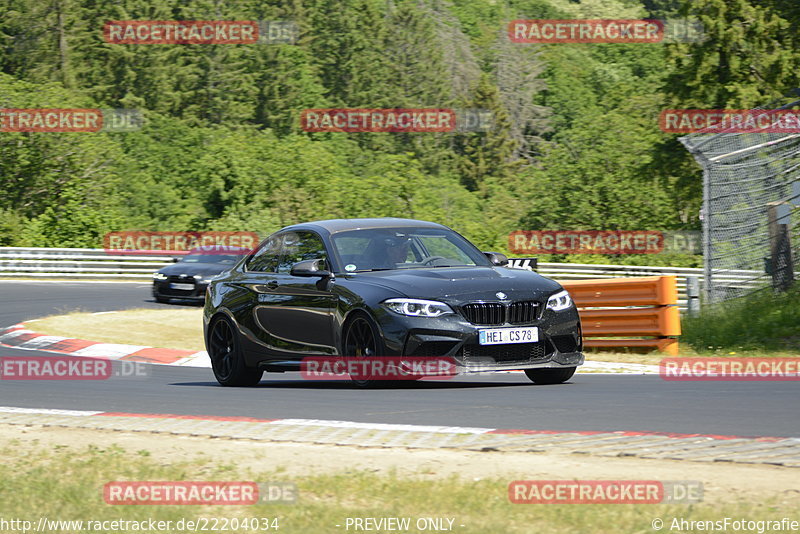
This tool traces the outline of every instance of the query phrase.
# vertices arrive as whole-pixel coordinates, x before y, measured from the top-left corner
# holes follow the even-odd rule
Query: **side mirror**
[[[495,252],[483,252],[486,257],[488,258],[492,265],[497,266],[506,266],[508,263],[508,258],[504,254]]]
[[[172,260],[173,263],[176,263],[180,261],[182,259],[179,257],[173,257]]]
[[[326,269],[326,261],[323,259],[312,259],[298,262],[292,265],[290,271],[290,275],[295,276],[305,276],[328,277],[332,275],[330,271]]]

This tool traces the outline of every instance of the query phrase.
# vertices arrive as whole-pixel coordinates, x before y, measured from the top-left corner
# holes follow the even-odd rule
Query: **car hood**
[[[501,300],[496,294],[501,291],[511,300],[541,299],[560,289],[561,285],[534,272],[520,269],[479,267],[463,267],[461,268],[434,268],[367,272],[356,275],[359,282],[383,287],[413,298],[436,299],[448,302],[461,302],[471,300],[481,300],[494,301]]]
[[[222,265],[218,263],[185,263],[180,262],[164,267],[157,272],[169,276],[178,276],[182,274],[191,275],[201,275],[205,277],[213,275],[219,274],[230,269],[233,265]]]

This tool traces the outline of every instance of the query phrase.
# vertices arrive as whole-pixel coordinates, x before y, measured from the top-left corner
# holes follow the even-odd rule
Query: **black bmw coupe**
[[[206,289],[210,280],[221,273],[235,265],[250,250],[242,247],[216,245],[192,250],[178,261],[159,270],[153,276],[152,295],[156,301],[164,303],[174,300],[200,303],[204,301]]]
[[[481,251],[449,227],[429,222],[396,218],[320,220],[286,227],[267,238],[237,265],[210,282],[205,300],[204,335],[215,378],[224,386],[257,385],[264,372],[298,371],[308,358],[399,357],[450,358],[461,372],[523,370],[535,384],[565,383],[584,361],[579,315],[568,293],[556,282],[531,271],[508,268],[505,255]],[[360,375],[356,382],[364,385],[375,382]]]

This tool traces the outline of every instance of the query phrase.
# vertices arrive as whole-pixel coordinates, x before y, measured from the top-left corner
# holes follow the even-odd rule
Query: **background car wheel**
[[[525,370],[525,373],[529,379],[535,383],[544,385],[549,384],[559,384],[567,381],[575,374],[577,367],[568,367],[570,368],[556,369],[531,369]]]
[[[155,296],[154,298],[156,302],[161,303],[168,303],[170,300],[166,298],[159,296]]]
[[[372,319],[366,313],[357,313],[347,324],[343,337],[343,349],[342,354],[347,358],[355,358],[372,359],[383,355],[383,347],[378,328]],[[373,387],[386,380],[373,380],[370,373],[364,374],[351,374],[352,381],[360,387]]]
[[[253,386],[258,384],[263,374],[261,370],[246,366],[235,327],[230,319],[223,316],[214,321],[210,327],[207,347],[211,361],[214,374],[220,384],[226,386]]]

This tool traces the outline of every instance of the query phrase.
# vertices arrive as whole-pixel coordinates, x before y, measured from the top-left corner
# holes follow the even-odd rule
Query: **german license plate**
[[[170,283],[170,287],[171,289],[182,290],[194,290],[195,287],[194,284],[182,283]]]
[[[538,327],[521,327],[519,328],[507,328],[485,329],[479,330],[479,345],[510,344],[538,342],[539,338],[538,333]]]

